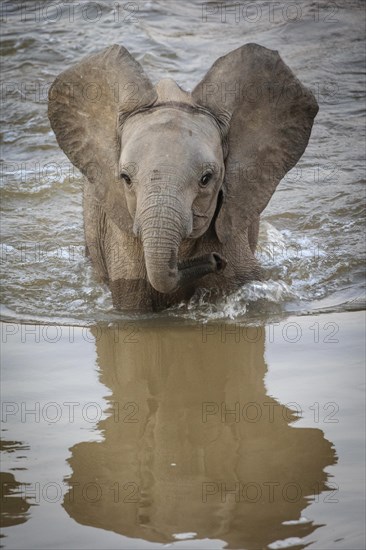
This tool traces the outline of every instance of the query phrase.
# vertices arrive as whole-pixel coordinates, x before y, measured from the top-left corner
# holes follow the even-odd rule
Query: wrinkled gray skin
[[[260,214],[267,204],[281,178],[294,166],[305,150],[317,108],[315,98],[295,77],[276,52],[249,43],[219,59],[191,94],[183,91],[170,79],[161,80],[155,88],[124,47],[113,46],[85,60],[60,75],[54,83],[49,96],[49,117],[60,146],[85,176],[84,199],[84,220],[87,250],[102,280],[109,284],[116,309],[155,310],[189,298],[198,286],[232,292],[246,281],[260,278],[260,270],[254,255],[257,242]]]

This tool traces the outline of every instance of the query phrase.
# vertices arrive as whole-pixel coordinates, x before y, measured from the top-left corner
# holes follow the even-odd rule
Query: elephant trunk
[[[138,231],[141,236],[143,246],[148,279],[155,290],[162,293],[170,293],[175,291],[180,287],[188,285],[207,274],[220,272],[226,267],[226,262],[218,253],[212,253],[178,262],[178,252],[182,239],[189,235],[189,221],[182,214],[182,206],[179,201],[171,198],[165,199],[160,195],[145,202],[138,215]]]

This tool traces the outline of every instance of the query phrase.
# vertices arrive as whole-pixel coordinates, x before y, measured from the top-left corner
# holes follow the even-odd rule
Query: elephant
[[[296,164],[307,146],[318,105],[313,93],[301,84],[277,52],[250,42],[219,58],[192,92],[185,92],[173,79],[162,79],[154,86],[141,67],[124,46],[114,45],[87,57],[57,77],[49,90],[48,116],[58,143],[69,159],[84,175],[83,205],[86,251],[100,279],[110,287],[114,308],[121,310],[156,311],[189,299],[200,286],[218,294],[233,292],[246,282],[261,278],[261,268],[255,256],[259,227],[259,218],[283,176]]]

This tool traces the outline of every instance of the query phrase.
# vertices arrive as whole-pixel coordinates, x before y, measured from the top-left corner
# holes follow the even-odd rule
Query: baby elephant
[[[258,235],[259,217],[282,177],[297,163],[307,145],[318,106],[313,94],[299,82],[276,52],[255,44],[247,44],[218,59],[191,93],[184,91],[171,79],[164,79],[154,86],[136,61],[124,47],[115,45],[86,58],[57,77],[49,92],[49,118],[59,144],[70,160],[85,175],[84,196],[84,223],[87,251],[101,279],[109,285],[116,309],[156,310],[190,298],[198,286],[230,292],[246,282],[260,277],[260,268],[254,256]]]

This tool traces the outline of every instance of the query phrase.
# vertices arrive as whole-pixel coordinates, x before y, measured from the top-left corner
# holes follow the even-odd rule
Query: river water
[[[23,2],[14,0],[1,2],[3,32],[2,51],[2,239],[3,399],[5,517],[4,546],[10,548],[222,548],[363,548],[362,507],[362,424],[364,373],[363,331],[365,299],[364,268],[365,128],[363,116],[365,80],[364,51],[365,4],[362,0],[277,2],[209,2],[167,0],[126,2]],[[185,89],[192,89],[218,57],[250,41],[278,50],[286,63],[315,94],[320,107],[306,152],[297,166],[284,178],[264,212],[257,255],[265,269],[265,281],[248,284],[213,305],[204,292],[166,312],[140,317],[114,312],[108,290],[98,283],[84,254],[81,177],[60,150],[47,120],[47,91],[57,74],[86,55],[115,43],[122,44],[138,59],[153,82],[169,75]]]
[[[295,10],[294,3],[268,2],[223,4],[224,8],[217,3],[157,1],[124,3],[104,2],[91,3],[57,2],[3,2],[5,36],[3,44],[4,109],[2,260],[7,284],[3,297],[4,317],[11,319],[83,323],[113,317],[110,294],[96,282],[88,261],[84,257],[80,176],[72,168],[56,143],[46,115],[48,87],[58,73],[87,54],[114,43],[124,44],[141,63],[154,82],[168,75],[189,90],[200,80],[216,58],[244,43],[253,41],[278,50],[300,79],[313,90],[320,106],[309,145],[298,166],[285,177],[264,213],[258,255],[266,269],[266,281],[262,284],[248,285],[216,307],[210,306],[202,295],[187,308],[178,308],[178,316],[245,318],[259,311],[272,312],[358,307],[364,299],[363,185],[365,140],[362,119],[364,80],[363,32],[364,2],[299,2]]]

